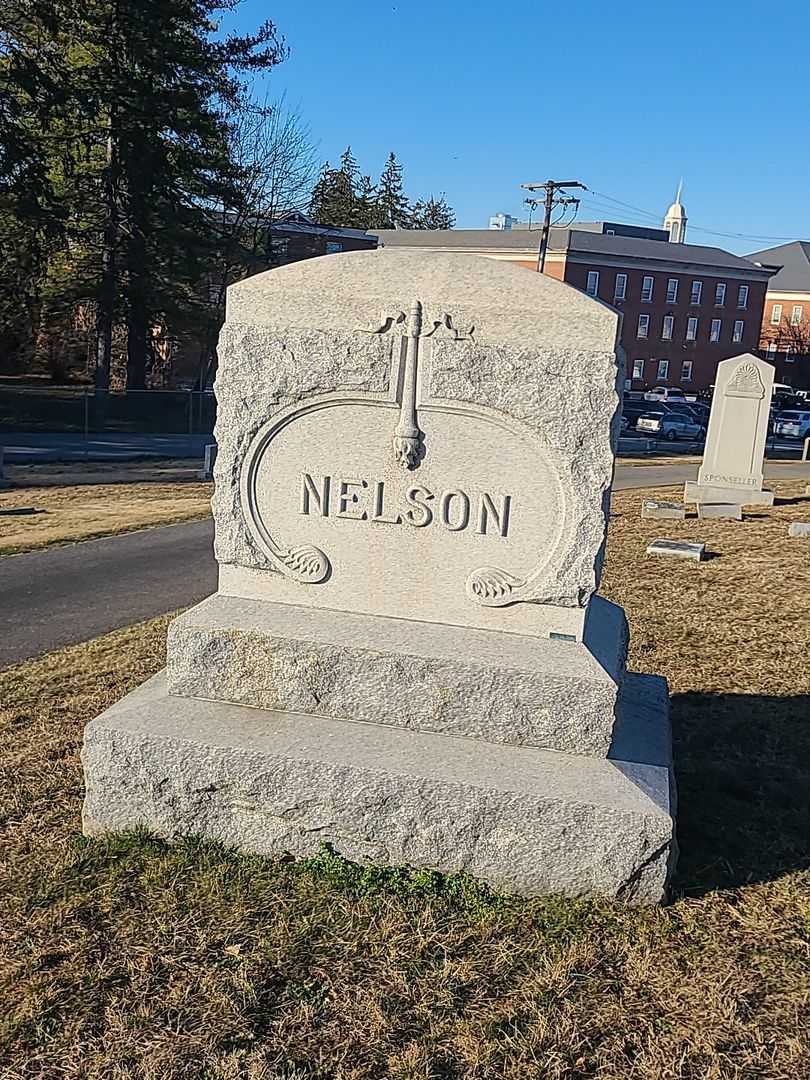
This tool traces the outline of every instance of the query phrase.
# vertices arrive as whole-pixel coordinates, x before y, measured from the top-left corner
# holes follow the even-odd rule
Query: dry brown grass
[[[136,835],[88,843],[78,836],[82,785],[78,751],[83,724],[162,664],[165,618],[0,673],[0,828],[0,1077],[105,1080],[469,1080],[802,1080],[810,1075],[810,728],[808,646],[810,639],[809,544],[787,538],[787,521],[810,516],[810,499],[764,511],[744,524],[640,522],[641,491],[616,495],[604,592],[627,606],[633,632],[632,665],[670,677],[681,806],[679,830],[683,850],[676,901],[664,910],[633,910],[608,902],[497,899],[464,880],[359,870],[327,856],[304,864],[247,858],[191,841],[171,846]],[[719,556],[700,566],[644,556],[644,546],[665,525],[665,535],[701,536]],[[805,482],[779,487],[797,497]]]
[[[99,461],[41,462],[5,465],[4,474],[5,478],[20,487],[64,486],[78,484],[109,484],[113,483],[198,481],[203,461],[190,459],[135,459],[131,460]]]
[[[131,482],[125,483],[14,488],[0,493],[0,556],[52,545],[118,534],[146,527],[204,518],[209,514],[212,484],[201,482]]]

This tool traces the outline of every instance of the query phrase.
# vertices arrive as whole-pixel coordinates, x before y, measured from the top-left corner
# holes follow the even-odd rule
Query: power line
[[[606,194],[598,192],[591,188],[587,188],[588,193],[623,207],[634,211],[639,214],[660,222],[661,215],[635,206],[624,202]]]
[[[575,212],[579,205],[579,199],[563,194],[567,189],[574,188],[587,190],[585,185],[578,181],[560,181],[548,180],[542,183],[527,183],[521,184],[522,188],[533,192],[541,190],[545,192],[543,200],[544,210],[544,216],[537,257],[537,271],[542,273],[544,269],[546,253],[551,225],[551,218],[554,206],[563,206],[563,217],[568,206],[574,206]],[[541,201],[533,198],[528,201],[532,207]]]
[[[758,241],[788,241],[795,240],[795,236],[778,236],[758,234],[749,234],[720,231],[697,225],[690,221],[689,228],[695,231],[725,238]],[[600,193],[589,187],[588,193],[636,212],[659,222],[662,219],[660,215],[624,202],[604,193]]]

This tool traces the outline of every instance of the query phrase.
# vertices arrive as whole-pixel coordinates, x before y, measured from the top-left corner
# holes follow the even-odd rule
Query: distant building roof
[[[671,243],[665,240],[611,234],[575,228],[551,228],[548,251],[595,255],[615,260],[640,260],[676,263],[744,272],[752,276],[767,275],[772,271],[754,265],[750,258],[743,258],[718,248],[699,245]],[[536,254],[540,228],[530,230],[455,229],[451,230],[379,230],[375,233],[384,246],[422,247],[428,249],[480,251],[485,250]]]
[[[810,292],[810,241],[795,241],[751,254],[746,257],[751,261],[765,265],[776,265],[781,268],[769,281],[769,291]]]
[[[539,226],[531,230],[469,229],[428,230],[407,230],[403,229],[387,230],[371,230],[385,246],[439,248],[443,250],[466,250],[483,248],[529,250],[536,250],[539,239]]]
[[[752,266],[750,259],[738,256],[718,248],[700,245],[686,244],[624,236],[582,232],[572,229],[569,250],[597,253],[620,258],[659,260],[687,264],[706,265],[714,267],[750,271],[760,269]]]

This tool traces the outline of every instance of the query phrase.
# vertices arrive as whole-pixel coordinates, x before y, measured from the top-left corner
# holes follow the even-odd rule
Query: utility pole
[[[543,200],[544,208],[544,216],[539,245],[536,270],[541,273],[544,271],[546,253],[549,239],[552,211],[555,206],[579,205],[579,200],[573,197],[558,196],[556,192],[571,188],[587,190],[585,185],[577,181],[560,181],[548,180],[543,183],[527,183],[521,184],[522,188],[533,192],[542,190],[546,193]]]

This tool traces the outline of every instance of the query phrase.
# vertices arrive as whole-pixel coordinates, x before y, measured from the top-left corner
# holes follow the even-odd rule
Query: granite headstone
[[[694,503],[753,505],[773,505],[773,492],[763,489],[763,463],[769,423],[775,367],[751,354],[744,354],[718,363],[703,460],[696,481],[686,481],[684,501]]]
[[[217,594],[171,622],[166,670],[89,725],[85,739],[85,830],[90,834],[144,824],[162,836],[198,832],[258,853],[312,854],[325,841],[351,859],[467,871],[508,892],[618,895],[636,903],[662,900],[675,853],[668,699],[664,679],[626,673],[627,625],[623,610],[598,596],[618,422],[620,357],[615,312],[567,286],[520,268],[463,255],[382,250],[324,257],[272,271],[232,286],[219,348],[214,513],[220,578]]]

